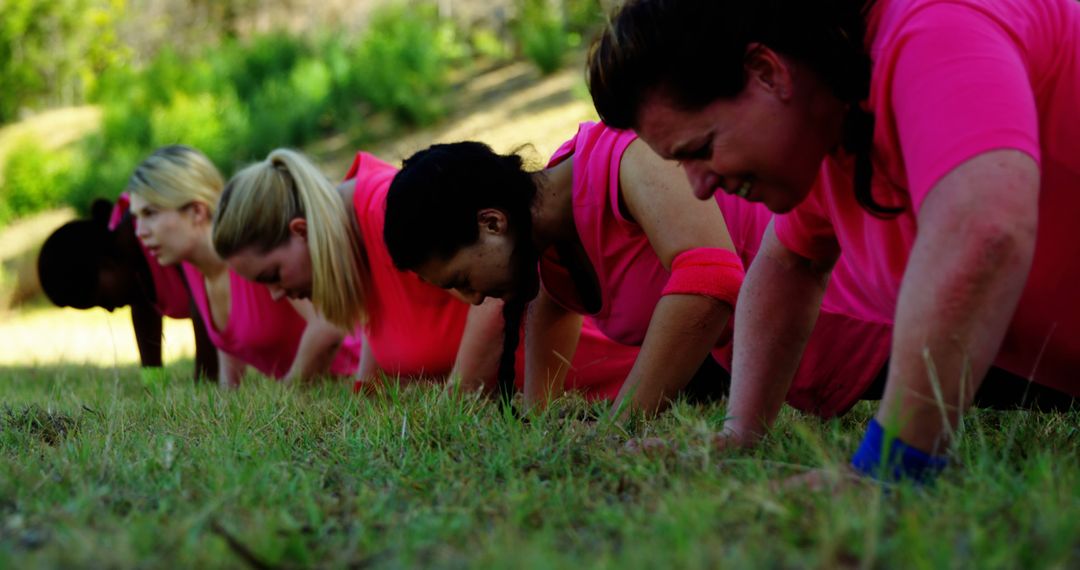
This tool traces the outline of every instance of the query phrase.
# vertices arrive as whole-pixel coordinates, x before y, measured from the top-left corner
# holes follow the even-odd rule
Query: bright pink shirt
[[[388,375],[440,377],[449,373],[453,366],[464,329],[469,306],[443,290],[425,282],[413,273],[400,271],[395,267],[383,240],[386,195],[390,184],[398,169],[365,152],[359,152],[344,179],[355,179],[354,208],[370,275],[365,303],[368,319],[362,330],[378,367]]]
[[[205,324],[211,341],[220,350],[252,366],[267,376],[279,379],[288,374],[308,322],[285,300],[274,301],[267,287],[246,280],[230,270],[230,309],[226,328],[219,330],[214,323],[208,300],[204,276],[195,267],[185,262],[181,264],[190,286],[194,303]],[[330,375],[351,376],[356,373],[360,354],[360,336],[354,334],[346,337],[337,352],[329,369]]]
[[[378,367],[390,375],[442,377],[451,371],[464,329],[469,306],[447,292],[423,281],[413,273],[399,271],[394,265],[383,240],[386,195],[393,177],[398,169],[367,153],[359,152],[344,180],[356,179],[354,205],[371,276],[367,305],[368,321],[363,330]],[[566,380],[566,388],[583,392],[587,399],[613,399],[636,358],[637,350],[619,345],[604,337],[591,322],[586,322]],[[520,344],[516,356],[518,387],[523,384],[524,343]]]
[[[178,268],[172,267],[168,268],[162,267],[143,245],[141,240],[137,240],[145,258],[150,271],[155,293],[155,307],[162,316],[178,319],[191,318],[190,309],[191,300]],[[125,192],[120,194],[115,204],[108,223],[108,229],[114,232],[130,209],[129,194]]]
[[[909,254],[917,234],[917,212],[930,190],[947,174],[974,156],[998,149],[1015,149],[1037,160],[1041,174],[1038,232],[1033,265],[1019,304],[994,365],[1073,395],[1080,395],[1080,297],[1073,291],[1080,280],[1080,241],[1074,235],[1076,212],[1080,212],[1080,6],[1073,0],[881,0],[868,21],[868,41],[874,63],[869,107],[875,114],[873,191],[879,204],[908,206],[896,219],[880,220],[869,215],[854,201],[851,158],[830,156],[823,164],[817,184],[805,202],[776,221],[777,236],[790,250],[811,258],[828,256],[841,249],[845,258],[862,270],[865,286],[848,301],[879,319],[892,319]]]
[[[636,133],[609,128],[601,123],[582,123],[576,136],[559,147],[549,163],[553,166],[573,155],[573,199],[574,219],[579,238],[597,276],[602,296],[600,311],[592,315],[601,331],[621,343],[641,346],[654,311],[670,273],[663,267],[642,227],[626,217],[620,204],[619,172],[623,153],[637,137]],[[844,412],[858,400],[887,361],[890,338],[889,322],[862,318],[844,303],[846,292],[859,286],[850,268],[841,260],[837,266],[801,366],[786,399],[794,407],[828,417]],[[716,198],[736,250],[747,266],[757,252],[772,215],[763,207],[718,192]],[[547,257],[541,261],[541,276],[546,291],[572,311],[585,312],[565,269]],[[727,368],[731,367],[730,344],[713,350],[714,357]]]

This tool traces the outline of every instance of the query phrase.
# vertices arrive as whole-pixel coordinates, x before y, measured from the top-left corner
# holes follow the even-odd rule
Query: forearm
[[[536,342],[527,345],[528,350],[525,365],[525,387],[524,394],[526,405],[530,408],[542,408],[564,392],[566,378],[579,342],[583,319],[581,315],[569,311],[555,318],[543,319],[535,319],[530,315],[530,321],[537,321],[526,330],[526,343],[530,342],[530,337],[536,337]]]
[[[537,298],[530,304],[525,325],[525,371],[524,394],[526,406],[531,409],[542,409],[553,399],[561,395],[564,390],[566,376],[578,344],[583,320],[581,315],[571,312],[559,305],[542,290]]]
[[[461,390],[468,392],[481,391],[489,392],[494,388],[504,335],[504,323],[502,313],[503,303],[500,299],[488,298],[480,305],[471,307],[467,317],[466,325],[450,376],[450,381],[458,383]]]
[[[641,350],[613,405],[613,410],[620,410],[627,406],[650,414],[662,410],[672,398],[685,387],[716,345],[732,314],[731,306],[719,300],[701,295],[665,295],[656,306]]]
[[[131,315],[133,327],[140,356],[141,366],[146,367],[159,367],[163,365],[162,352],[162,317],[150,304],[140,301],[131,304]]]
[[[1023,289],[1033,256],[1034,241],[1007,235],[981,240],[976,236],[997,234],[996,230],[967,229],[953,235],[968,235],[975,239],[955,241],[940,234],[951,230],[923,227],[910,258],[898,303],[890,368],[885,392],[877,418],[882,425],[898,431],[899,438],[917,448],[930,453],[940,453],[960,414],[968,406],[998,351]],[[950,243],[950,247],[934,247],[934,243]]]
[[[829,275],[828,265],[820,266],[792,252],[778,242],[770,230],[766,238],[763,250],[754,261],[742,287],[736,311],[732,381],[725,432],[742,443],[752,443],[770,428],[783,404],[816,321]]]
[[[378,367],[369,342],[365,335],[362,339],[362,344],[361,353],[356,376],[357,381],[364,383],[370,382],[375,379],[378,372]]]
[[[219,379],[219,386],[224,389],[232,389],[238,387],[246,368],[246,364],[234,357],[218,349]]]
[[[218,352],[211,339],[205,325],[195,304],[191,303],[190,311],[195,345],[195,368],[194,372],[196,381],[203,379],[211,381],[219,377],[219,365]]]
[[[329,369],[345,337],[345,333],[339,329],[328,324],[316,322],[308,324],[302,336],[294,359],[289,371],[283,379],[287,382],[307,380],[326,373]]]

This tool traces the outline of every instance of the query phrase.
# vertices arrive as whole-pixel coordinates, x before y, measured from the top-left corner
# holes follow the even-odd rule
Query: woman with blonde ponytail
[[[211,245],[211,222],[224,185],[221,175],[206,156],[191,147],[176,145],[158,149],[137,167],[129,182],[130,208],[135,221],[137,237],[162,266],[180,264],[191,293],[192,302],[206,324],[210,339],[218,350],[220,383],[224,387],[237,386],[248,364],[269,376],[286,381],[305,379],[324,374],[347,376],[354,374],[359,363],[360,339],[358,335],[350,335],[318,314],[310,302],[298,298],[283,302],[264,287],[256,286],[232,272]]]
[[[466,389],[490,388],[496,377],[502,349],[503,323],[501,301],[474,299],[472,308],[462,298],[425,282],[415,274],[396,269],[382,239],[387,191],[398,169],[365,152],[358,153],[342,184],[336,187],[304,156],[294,151],[281,149],[271,152],[265,160],[243,169],[227,183],[214,219],[213,244],[219,254],[239,274],[291,299],[308,298],[328,320],[343,327],[361,325],[364,337],[358,385],[382,373],[399,378],[453,376]],[[579,377],[589,377],[591,385],[603,384],[603,380],[620,381],[632,364],[637,350],[618,345],[591,330],[585,332],[576,354],[565,355],[571,371],[569,381],[572,387]]]

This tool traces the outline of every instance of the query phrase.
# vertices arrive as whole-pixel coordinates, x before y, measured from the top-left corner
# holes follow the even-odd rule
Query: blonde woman
[[[503,355],[504,328],[517,332],[517,327],[504,327],[500,311],[503,303],[472,299],[474,306],[410,273],[396,269],[382,240],[387,189],[398,169],[367,153],[359,152],[342,185],[335,187],[305,156],[293,151],[282,149],[271,152],[267,159],[242,170],[227,184],[214,220],[213,246],[237,273],[291,299],[309,298],[328,320],[343,328],[361,323],[364,336],[360,381],[373,379],[378,372],[403,378],[452,376],[462,382],[464,389],[491,388],[496,376],[513,379],[498,368],[514,367],[515,346]],[[587,326],[576,353],[562,355],[569,370],[568,386],[585,388],[587,398],[613,396],[636,356],[636,349],[619,345]]]
[[[207,325],[209,336],[218,350],[220,383],[222,387],[236,387],[249,364],[266,375],[286,382],[307,379],[324,374],[351,376],[358,366],[360,347],[359,336],[345,334],[345,328],[335,326],[319,315],[310,302],[300,299],[281,300],[281,295],[244,280],[230,270],[211,245],[211,221],[225,182],[207,156],[191,147],[176,145],[158,149],[135,169],[128,186],[131,211],[136,221],[136,235],[162,266],[180,264],[190,288],[193,303]]]

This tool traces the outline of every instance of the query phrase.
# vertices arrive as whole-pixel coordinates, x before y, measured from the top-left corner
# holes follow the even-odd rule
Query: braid
[[[516,353],[520,340],[520,331],[526,307],[527,301],[516,297],[506,302],[503,307],[504,329],[504,340],[498,368],[497,381],[498,390],[501,397],[508,403],[512,400],[516,389],[515,383],[516,375]]]

